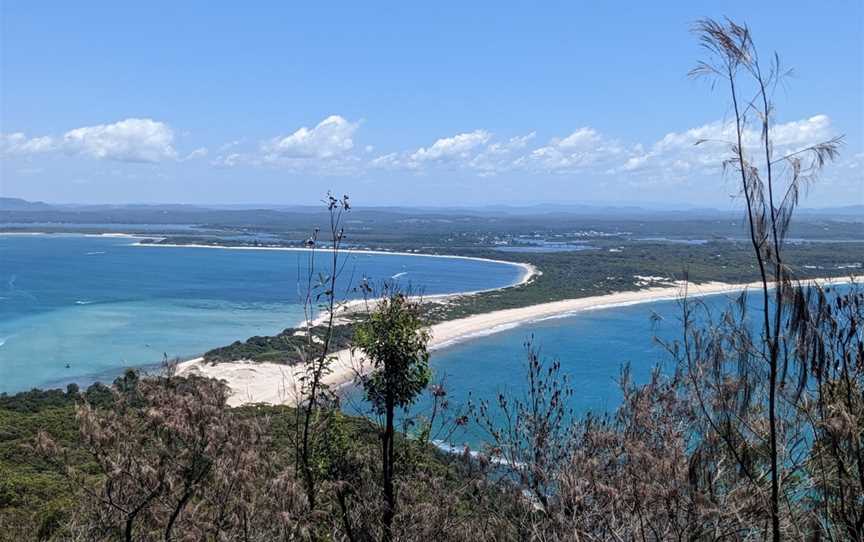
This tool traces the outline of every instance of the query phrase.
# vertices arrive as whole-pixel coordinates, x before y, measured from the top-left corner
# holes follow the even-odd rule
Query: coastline
[[[542,274],[534,265],[529,263],[471,256],[466,256],[447,254],[432,254],[428,253],[345,248],[340,250],[348,255],[354,254],[359,255],[365,254],[399,256],[410,256],[436,258],[457,259],[510,265],[521,268],[523,273],[519,281],[504,287],[448,294],[435,294],[426,298],[438,298],[451,296],[470,295],[520,286],[529,282],[534,278]],[[131,245],[142,247],[195,248],[232,250],[286,251],[299,252],[308,252],[314,249],[299,247],[222,245],[161,243],[146,243],[136,242]],[[157,237],[140,236],[145,239],[152,239]],[[329,249],[317,249],[321,251],[326,251]]]
[[[526,285],[543,274],[535,265],[528,263],[469,256],[450,255],[359,249],[341,249],[348,254],[362,254],[412,256],[418,256],[436,258],[458,259],[510,265],[521,269],[522,273],[518,281],[506,286],[452,293],[434,294],[421,296],[425,301],[444,302],[459,297],[504,290]],[[135,242],[132,246],[149,247],[194,248],[236,250],[259,250],[308,252],[313,249],[298,247],[258,247],[230,245],[178,244],[160,244]],[[359,308],[367,302],[375,303],[376,299],[352,299],[339,304],[336,309],[338,320],[339,314],[346,315]],[[294,326],[299,328],[309,325],[316,326],[326,321],[327,316],[326,312],[321,312],[310,321],[302,320]]]
[[[732,284],[720,282],[711,282],[699,284],[679,282],[669,286],[654,287],[633,291],[570,299],[511,309],[505,309],[442,322],[431,326],[429,349],[433,351],[471,338],[492,334],[519,326],[552,318],[562,318],[582,312],[652,302],[678,299],[686,292],[688,298],[739,292],[746,289],[761,287],[761,283]],[[294,403],[299,396],[296,392],[303,367],[240,360],[216,365],[205,364],[200,357],[178,364],[179,374],[195,374],[224,380],[232,390],[228,403],[233,407],[249,403],[264,403],[277,404]],[[365,370],[361,356],[346,349],[335,353],[331,371],[323,381],[336,389],[350,383],[356,374]],[[844,284],[850,282],[849,278],[837,279],[815,279],[811,281],[820,284]]]
[[[400,256],[411,256],[435,258],[457,259],[502,264],[518,267],[522,270],[522,275],[518,281],[508,286],[448,294],[435,294],[425,297],[429,299],[438,299],[459,296],[470,295],[520,286],[527,284],[533,279],[542,274],[533,264],[490,258],[444,254],[435,254],[415,252],[391,251],[368,249],[353,249],[347,248],[341,250],[348,254],[366,254]],[[233,250],[284,251],[307,252],[313,249],[301,247],[224,245],[162,243],[144,243],[137,241],[129,245],[139,247],[195,248]],[[140,234],[118,233],[103,233],[53,232],[0,232],[0,236],[37,236],[68,235],[90,237],[141,239],[165,239],[157,235],[151,236]],[[319,249],[323,251],[328,249]]]

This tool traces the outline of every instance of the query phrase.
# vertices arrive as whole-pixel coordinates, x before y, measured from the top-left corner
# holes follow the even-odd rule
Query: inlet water
[[[86,384],[98,379],[110,381],[125,368],[158,363],[163,356],[187,358],[253,335],[273,334],[302,320],[301,300],[306,289],[298,284],[308,266],[307,251],[239,250],[135,246],[135,239],[76,235],[0,235],[0,392],[15,392],[31,388],[62,386],[70,382]],[[524,271],[514,265],[474,260],[403,255],[351,253],[346,255],[339,291],[347,297],[359,296],[353,289],[364,276],[374,283],[396,276],[400,284],[420,287],[425,294],[443,294],[502,287],[518,282]],[[319,266],[325,260],[319,253]]]

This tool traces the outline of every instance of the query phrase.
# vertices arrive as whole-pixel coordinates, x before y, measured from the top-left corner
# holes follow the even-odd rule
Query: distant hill
[[[15,218],[22,218],[25,213],[37,213],[29,220],[130,222],[179,223],[250,220],[252,224],[274,220],[281,221],[285,215],[303,216],[322,213],[321,205],[274,204],[270,203],[204,204],[144,203],[98,204],[76,203],[54,204],[0,196],[0,212],[15,212]],[[616,204],[592,203],[586,204],[560,203],[521,205],[408,206],[358,204],[353,214],[388,216],[437,217],[441,218],[464,217],[489,218],[516,217],[522,218],[535,217],[569,217],[607,219],[612,218],[654,220],[718,220],[741,216],[743,210],[730,208],[722,209],[684,205],[634,204]],[[864,204],[832,207],[796,209],[796,214],[809,219],[864,220]]]
[[[33,202],[18,198],[0,197],[0,211],[27,211],[50,210],[54,207],[46,203],[42,202]]]
[[[816,216],[839,217],[855,217],[864,219],[864,205],[850,205],[846,206],[819,208],[802,208],[797,211],[800,215]]]

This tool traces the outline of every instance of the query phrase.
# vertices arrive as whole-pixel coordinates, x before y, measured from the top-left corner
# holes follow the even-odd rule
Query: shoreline
[[[534,322],[557,318],[563,318],[587,311],[613,308],[638,304],[679,299],[685,291],[689,298],[734,293],[761,286],[761,283],[732,284],[720,282],[709,282],[700,284],[679,282],[672,285],[550,302],[511,309],[504,309],[446,321],[431,326],[430,352],[467,340],[493,334]],[[178,374],[195,374],[224,380],[233,391],[227,403],[232,406],[254,403],[287,404],[295,403],[298,396],[296,389],[303,369],[300,365],[290,366],[266,362],[261,363],[244,360],[213,365],[207,364],[201,357],[179,363]],[[335,389],[350,383],[356,374],[365,370],[360,356],[346,349],[334,353],[332,370],[323,381]],[[807,281],[821,284],[845,284],[861,276],[847,278],[823,278]]]
[[[390,251],[371,249],[356,249],[346,248],[341,251],[350,254],[365,254],[457,259],[502,264],[518,267],[522,270],[522,275],[518,281],[506,286],[471,291],[424,296],[428,299],[439,299],[460,296],[471,295],[525,285],[543,273],[537,267],[530,263],[471,256],[398,251]],[[289,251],[306,252],[314,249],[299,247],[267,246],[223,245],[165,243],[143,243],[138,241],[128,245],[140,247],[195,248],[232,250]],[[35,235],[66,235],[91,237],[141,239],[166,239],[162,236],[153,235],[122,233],[89,233],[67,232],[0,232],[0,236]],[[317,249],[324,252],[327,248]]]
[[[345,248],[340,250],[348,255],[366,254],[398,256],[410,256],[436,258],[457,259],[510,265],[521,268],[523,273],[519,281],[504,287],[449,294],[434,294],[428,298],[434,297],[470,295],[520,286],[529,282],[534,278],[542,274],[533,264],[528,263],[473,256],[467,256],[447,254],[432,254],[428,253]],[[237,250],[285,251],[308,252],[314,249],[299,247],[267,246],[221,245],[193,244],[182,244],[170,243],[164,244],[135,242],[131,246],[148,247],[190,248]],[[151,237],[141,236],[139,238],[150,239],[158,236]],[[323,252],[329,251],[325,248],[316,250]],[[130,235],[130,237],[139,237]]]

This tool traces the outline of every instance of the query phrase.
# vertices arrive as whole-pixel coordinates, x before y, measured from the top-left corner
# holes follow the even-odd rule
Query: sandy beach
[[[657,301],[679,299],[686,292],[689,297],[717,294],[729,294],[760,287],[760,283],[736,284],[710,282],[699,284],[678,283],[668,286],[646,288],[642,290],[571,299],[485,313],[440,323],[431,327],[430,349],[434,350],[474,337],[491,334],[531,322],[574,314],[580,312]],[[213,365],[204,363],[201,357],[181,363],[178,368],[180,374],[195,373],[225,381],[233,391],[228,403],[234,406],[255,402],[275,404],[296,402],[296,387],[301,368],[271,363],[260,363],[241,360]],[[331,373],[324,379],[328,385],[337,387],[350,383],[358,371],[364,371],[363,361],[358,354],[346,349],[336,353]],[[845,279],[836,282],[849,282]]]
[[[347,256],[358,255],[412,256],[430,258],[457,259],[475,261],[489,262],[513,266],[522,269],[520,280],[508,287],[517,286],[527,283],[541,273],[533,264],[479,257],[442,254],[434,254],[428,253],[344,248],[339,253]],[[269,246],[212,245],[204,244],[147,243],[137,242],[133,246],[159,248],[186,248],[232,250],[269,251],[310,252],[311,249],[299,247]],[[454,295],[468,295],[490,290],[482,290],[471,292],[463,292],[459,294],[442,294],[431,297],[438,297]],[[325,251],[328,249],[318,249],[319,252]],[[152,239],[154,237],[143,237]]]

